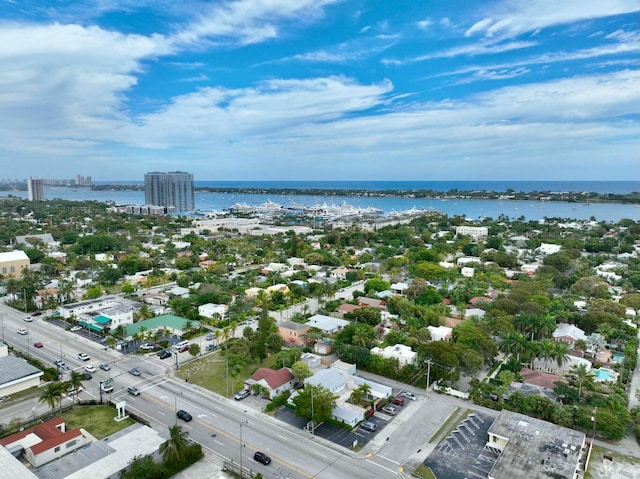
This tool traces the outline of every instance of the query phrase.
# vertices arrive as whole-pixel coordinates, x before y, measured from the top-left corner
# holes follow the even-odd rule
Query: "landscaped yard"
[[[129,426],[136,422],[130,418],[118,422],[113,419],[117,416],[116,410],[109,406],[101,405],[103,406],[78,406],[64,413],[63,415],[68,429],[83,428],[99,440]]]
[[[198,360],[193,360],[179,368],[178,376],[183,379],[203,387],[223,396],[227,397],[231,397],[238,391],[244,388],[243,382],[248,378],[260,367],[272,367],[273,365],[270,358],[265,359],[262,364],[255,362],[248,363],[240,374],[235,377],[229,376],[228,381],[228,396],[227,393],[227,382],[226,361],[224,356],[219,353],[205,355]]]

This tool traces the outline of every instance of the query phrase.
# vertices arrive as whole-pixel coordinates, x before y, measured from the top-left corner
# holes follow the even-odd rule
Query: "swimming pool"
[[[623,362],[625,357],[623,353],[619,352],[615,352],[613,355],[612,360],[614,363],[618,364]]]
[[[593,372],[597,381],[604,382],[615,382],[618,377],[618,373],[609,369],[605,368],[594,369]]]

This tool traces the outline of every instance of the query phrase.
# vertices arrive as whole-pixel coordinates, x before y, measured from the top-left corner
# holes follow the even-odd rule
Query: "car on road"
[[[207,334],[205,339],[208,341],[212,341],[215,337],[214,333],[209,333]]]
[[[19,328],[17,331],[18,334],[21,335],[26,335],[28,334],[28,330],[25,328]]]
[[[154,346],[152,344],[148,343],[143,343],[139,348],[140,350],[149,351],[153,350],[154,348]]]
[[[90,372],[88,373],[93,373],[97,371],[96,367],[92,365],[88,365],[84,367],[85,371]]]
[[[74,332],[82,330],[82,327],[80,326],[74,326],[69,330],[72,332]]]
[[[248,325],[255,324],[256,322],[256,320],[254,319],[249,319],[244,322]]]
[[[260,451],[256,451],[254,455],[254,460],[263,464],[266,465],[270,464],[272,461],[270,457],[266,454],[265,453]]]
[[[249,390],[245,389],[240,391],[234,395],[234,399],[238,401],[242,400],[249,396],[250,392]]]
[[[389,415],[396,415],[398,410],[397,409],[396,407],[390,405],[386,405],[380,410],[383,412]]]
[[[86,353],[79,353],[77,356],[77,358],[83,361],[87,361],[90,360],[90,356]]]
[[[365,430],[372,432],[376,431],[377,425],[375,422],[369,421],[365,421],[361,423],[360,427]]]
[[[417,400],[417,399],[416,395],[410,392],[406,392],[406,391],[402,393],[401,394],[402,397],[413,401]]]
[[[86,371],[85,371],[81,373],[83,374],[83,375],[86,380],[91,380],[93,376],[92,375],[90,372]]]
[[[35,348],[41,348],[43,347],[43,343],[39,342],[35,342],[34,345]]]
[[[34,319],[30,316],[27,316],[22,319],[26,322],[32,322],[33,320]]]
[[[109,371],[111,368],[111,366],[107,363],[103,363],[99,365],[99,368],[105,371]]]
[[[65,367],[65,362],[61,359],[57,359],[59,360],[55,360],[54,363],[57,367]]]
[[[186,422],[190,422],[192,419],[192,417],[187,411],[183,410],[178,410],[177,413],[176,412],[178,418],[183,420]]]
[[[158,354],[159,359],[165,359],[171,357],[172,355],[171,351],[165,349],[165,350],[160,351]]]
[[[140,391],[137,387],[133,386],[131,386],[127,388],[127,392],[132,395],[134,396],[138,396],[140,395]]]
[[[141,371],[137,368],[133,368],[129,370],[129,373],[135,376],[139,376],[141,375]]]
[[[30,316],[34,317],[41,316],[43,313],[41,311],[37,311],[30,314],[32,315]]]
[[[404,406],[405,402],[403,397],[395,397],[391,399],[390,403],[396,405],[400,406]]]
[[[101,387],[102,391],[106,393],[110,393],[113,392],[114,388],[112,384],[109,384],[103,383]]]

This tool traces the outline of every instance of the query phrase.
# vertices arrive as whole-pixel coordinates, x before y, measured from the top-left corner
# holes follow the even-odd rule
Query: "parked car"
[[[206,336],[206,340],[208,341],[212,341],[215,337],[214,333],[208,333]]]
[[[86,353],[79,353],[77,356],[77,358],[83,361],[87,361],[90,360],[90,356]]]
[[[80,326],[74,326],[69,330],[72,332],[74,332],[82,330],[82,327]]]
[[[165,349],[158,353],[158,354],[159,359],[165,359],[171,357],[172,355],[171,351]]]
[[[144,343],[138,348],[141,350],[150,351],[154,349],[154,347],[152,344],[148,343]]]
[[[97,370],[95,366],[91,365],[88,365],[84,367],[85,371],[90,372],[88,373],[93,373]]]
[[[82,372],[82,373],[86,380],[91,380],[93,376],[92,375],[92,374],[87,371]]]
[[[107,363],[103,363],[99,365],[99,368],[105,371],[109,371],[111,368],[111,366]]]
[[[184,420],[185,422],[189,422],[192,420],[192,416],[187,412],[184,410],[178,410],[177,413],[177,417],[180,419]]]
[[[213,344],[209,344],[205,347],[205,351],[212,351],[217,349],[217,345]]]
[[[178,352],[181,353],[185,352],[189,350],[190,346],[191,345],[187,344],[178,349]]]
[[[244,389],[235,394],[234,399],[238,401],[242,400],[249,396],[250,392],[249,390]]]
[[[139,396],[140,394],[140,392],[138,388],[134,386],[131,386],[127,388],[127,392],[132,395],[135,396]]]
[[[31,313],[32,318],[33,317],[36,317],[41,315],[44,314],[40,311],[38,311]]]
[[[405,392],[407,391],[401,393],[401,395],[402,397],[413,401],[417,400],[417,399],[416,395],[410,392]]]
[[[396,407],[390,405],[386,405],[380,410],[383,412],[390,415],[396,415],[398,410],[397,409]]]
[[[19,328],[17,331],[18,334],[21,335],[26,335],[28,334],[28,330],[25,328]]]
[[[402,406],[403,406],[405,402],[403,398],[401,397],[393,397],[390,402],[395,405]]]
[[[35,342],[34,345],[35,348],[41,348],[43,347],[43,343],[39,342]]]
[[[254,455],[254,460],[263,464],[266,465],[270,464],[272,460],[271,459],[268,455],[263,452],[259,451],[256,451]]]
[[[141,371],[137,368],[133,368],[129,370],[129,373],[135,376],[139,376],[141,375]]]
[[[365,421],[361,423],[360,427],[365,430],[372,432],[376,431],[377,425],[375,422],[370,421]]]

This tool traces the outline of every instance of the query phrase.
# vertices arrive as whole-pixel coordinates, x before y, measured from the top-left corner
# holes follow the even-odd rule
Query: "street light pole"
[[[241,479],[244,478],[243,466],[243,462],[242,455],[244,446],[243,444],[242,433],[242,429],[243,425],[248,424],[248,422],[246,419],[240,423],[240,457],[239,461],[240,465],[240,475]]]
[[[428,398],[428,394],[430,383],[430,375],[431,363],[431,359],[428,359],[427,362],[428,367],[427,374],[426,396],[426,398]]]

